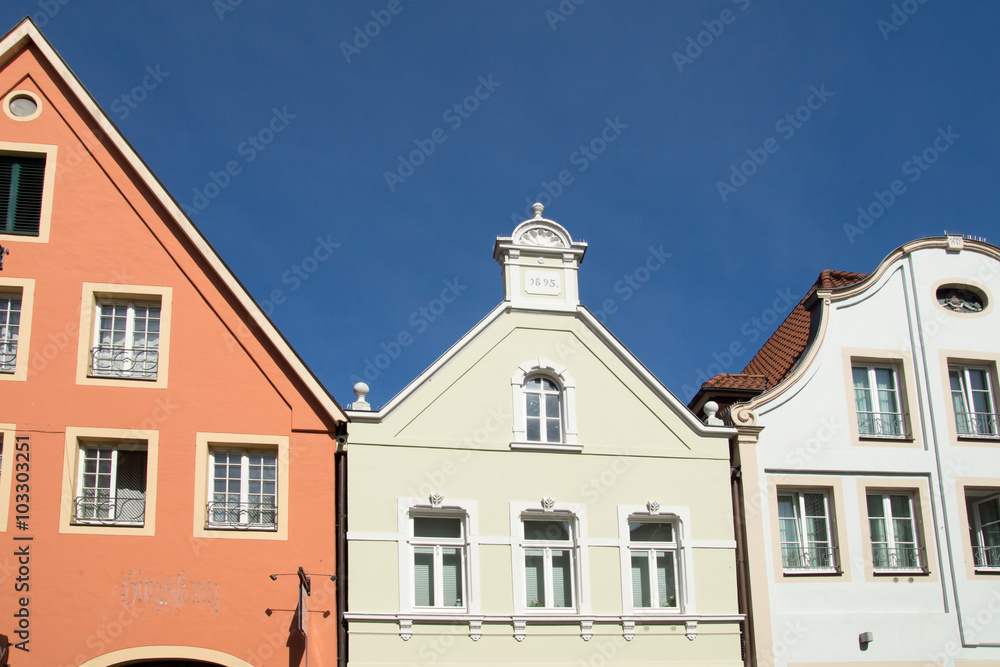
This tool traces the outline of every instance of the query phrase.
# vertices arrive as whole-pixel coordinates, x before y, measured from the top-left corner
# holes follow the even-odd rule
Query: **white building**
[[[370,411],[363,385],[349,413],[352,423],[347,457],[349,665],[433,664],[450,665],[741,665],[733,516],[729,490],[729,441],[736,429],[704,425],[671,394],[578,301],[577,270],[587,248],[535,206],[536,217],[519,225],[510,237],[497,239],[493,255],[503,269],[504,301],[421,375],[378,411]]]
[[[758,665],[1000,665],[1000,432],[997,421],[997,367],[1000,360],[1000,315],[994,302],[1000,295],[1000,249],[987,243],[950,236],[912,241],[893,252],[868,276],[827,271],[741,374],[710,379],[691,403],[694,408],[711,399],[730,404],[728,419],[740,430],[733,447],[734,491],[742,509],[739,540],[746,565],[741,572],[749,605],[752,653]]]

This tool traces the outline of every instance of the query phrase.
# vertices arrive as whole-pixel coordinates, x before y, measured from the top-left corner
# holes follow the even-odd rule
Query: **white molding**
[[[693,550],[695,541],[687,539],[691,532],[690,521],[690,509],[685,506],[660,506],[656,514],[652,514],[646,505],[617,505],[619,537],[617,544],[619,548],[622,604],[622,608],[626,615],[631,616],[639,615],[648,616],[690,616],[696,614],[696,605]],[[633,606],[632,593],[630,538],[628,526],[629,519],[634,518],[653,522],[661,522],[674,524],[676,530],[678,579],[678,606],[680,613],[642,609],[637,611]],[[716,541],[701,541],[714,545]],[[732,546],[735,550],[735,541]]]
[[[582,451],[582,446],[578,444],[578,432],[576,420],[575,392],[576,382],[565,365],[543,358],[538,358],[525,361],[518,366],[511,378],[513,410],[514,440],[509,447],[513,450],[570,451],[577,452]],[[558,443],[532,442],[527,441],[525,403],[523,389],[526,378],[537,373],[549,374],[560,386],[562,418],[562,441]]]
[[[398,541],[400,537],[399,533],[361,531],[347,531],[346,538],[349,541],[388,541],[393,542]]]
[[[435,506],[426,498],[398,497],[397,502],[397,533],[394,538],[398,545],[398,565],[399,607],[401,614],[410,614],[424,618],[439,616],[448,617],[461,617],[481,614],[481,595],[479,562],[478,505],[477,500],[446,498],[439,506]],[[466,556],[466,607],[449,610],[444,608],[431,610],[414,609],[412,594],[412,547],[410,541],[412,534],[411,513],[415,510],[422,516],[442,515],[463,518],[468,552]],[[369,533],[378,536],[388,536],[390,533]]]
[[[511,561],[515,615],[522,615],[541,618],[566,616],[565,612],[552,610],[538,611],[526,606],[525,602],[526,596],[523,548],[523,516],[537,514],[538,519],[547,519],[561,516],[569,518],[573,523],[575,542],[574,584],[577,609],[573,616],[591,615],[591,594],[589,576],[589,550],[590,544],[587,534],[587,508],[585,504],[555,503],[551,511],[543,510],[541,502],[510,501]]]

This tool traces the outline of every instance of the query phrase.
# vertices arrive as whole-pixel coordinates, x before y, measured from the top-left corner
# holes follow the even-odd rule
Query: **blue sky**
[[[686,403],[705,375],[739,371],[823,269],[869,272],[893,249],[912,239],[956,232],[1000,240],[993,200],[1000,161],[998,3],[926,0],[813,3],[740,0],[681,2],[357,0],[352,2],[232,0],[149,1],[3,0],[0,23],[8,29],[30,13],[62,56],[341,405],[353,400],[351,385],[367,371],[371,403],[384,404],[503,299],[500,272],[491,255],[494,237],[509,234],[534,200],[547,204],[545,214],[590,244],[579,276],[582,300],[641,361]],[[671,254],[657,271],[642,270],[651,253]],[[391,345],[405,332],[408,347]]]

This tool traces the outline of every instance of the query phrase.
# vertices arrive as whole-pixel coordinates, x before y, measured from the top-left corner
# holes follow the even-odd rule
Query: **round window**
[[[31,116],[37,112],[38,108],[37,102],[29,96],[24,95],[20,95],[12,98],[9,102],[8,107],[11,114],[22,118]]]

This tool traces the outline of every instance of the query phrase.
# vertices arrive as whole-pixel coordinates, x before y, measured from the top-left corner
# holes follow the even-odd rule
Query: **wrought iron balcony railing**
[[[923,549],[916,547],[900,547],[892,548],[882,545],[872,545],[872,551],[873,567],[875,571],[924,571]]]
[[[91,375],[105,377],[122,377],[155,380],[157,376],[158,362],[158,346],[132,347],[101,345],[92,349],[90,371]]]
[[[975,569],[988,570],[996,570],[1000,571],[1000,546],[985,546],[973,545],[975,564]]]
[[[789,545],[782,545],[782,566],[785,571],[826,571],[833,572],[837,569],[836,547],[824,545],[814,545],[805,547]]]
[[[0,342],[0,373],[14,373],[16,368],[17,341],[4,340]]]
[[[120,497],[113,499],[88,496],[79,496],[74,498],[73,519],[73,524],[90,524],[140,526],[144,525],[145,505],[145,497]]]
[[[277,526],[278,510],[275,502],[252,502],[242,503],[226,501],[209,501],[207,507],[206,526],[210,528],[235,529],[276,530]]]
[[[980,413],[956,412],[956,424],[958,435],[964,437],[974,437],[995,438],[1000,437],[1000,431],[998,431],[998,418],[1000,415],[992,413]]]
[[[859,435],[863,437],[896,438],[909,438],[906,421],[906,413],[878,412],[866,412],[858,411],[858,423]]]

